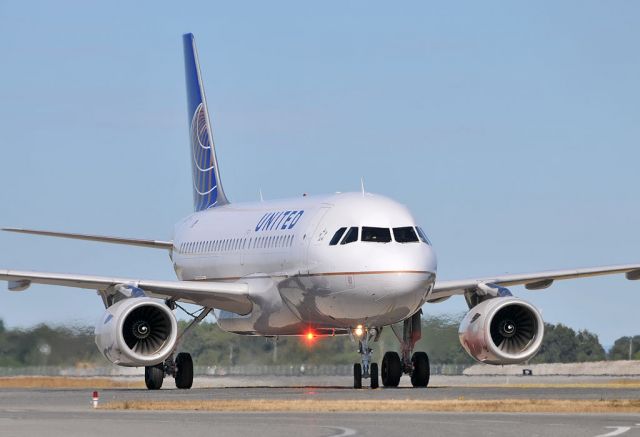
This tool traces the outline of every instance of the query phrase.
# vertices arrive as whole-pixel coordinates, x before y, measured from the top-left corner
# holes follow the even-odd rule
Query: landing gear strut
[[[179,336],[176,342],[173,353],[162,363],[152,366],[145,366],[145,385],[150,390],[157,390],[162,387],[164,377],[169,375],[174,377],[177,389],[190,389],[193,384],[193,361],[190,353],[181,352],[174,356],[175,352],[180,346],[183,339],[188,332],[201,321],[211,312],[211,308],[204,307],[200,313],[196,315],[190,313],[194,318]],[[166,304],[173,310],[178,306],[175,301],[167,301]]]
[[[370,378],[370,387],[374,389],[379,387],[378,370],[378,364],[371,362],[371,358],[372,349],[368,346],[371,340],[376,341],[378,338],[380,330],[376,329],[377,328],[366,329],[358,327],[361,333],[358,337],[358,350],[361,357],[361,363],[355,363],[353,371],[354,379],[354,388],[358,389],[362,388],[362,379]]]
[[[425,352],[413,352],[416,343],[421,337],[421,316],[422,312],[419,311],[410,318],[404,321],[402,336],[397,333],[392,325],[392,329],[401,344],[401,357],[395,352],[386,352],[383,359],[382,366],[382,382],[385,387],[398,387],[400,378],[403,373],[411,376],[411,382],[414,387],[427,387],[430,379],[430,366],[428,357]]]

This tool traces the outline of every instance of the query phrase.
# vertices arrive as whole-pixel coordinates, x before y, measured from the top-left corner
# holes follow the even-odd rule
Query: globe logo
[[[194,113],[191,125],[192,167],[192,171],[194,191],[194,203],[197,210],[205,209],[215,205],[217,198],[217,186],[212,149],[211,139],[206,112],[203,103],[200,103]]]

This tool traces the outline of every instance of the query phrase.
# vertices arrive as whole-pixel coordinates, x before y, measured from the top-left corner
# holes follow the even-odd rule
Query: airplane
[[[387,197],[363,191],[245,203],[231,203],[224,190],[215,150],[194,35],[183,35],[194,211],[175,225],[172,240],[154,240],[12,228],[4,231],[144,247],[167,251],[178,279],[173,281],[30,271],[0,270],[0,279],[8,282],[9,291],[24,291],[33,283],[96,290],[106,309],[95,329],[95,345],[108,360],[120,366],[145,367],[145,385],[150,390],[161,389],[165,377],[174,377],[176,388],[189,389],[193,383],[193,360],[188,352],[179,352],[182,340],[193,327],[213,311],[221,329],[235,334],[268,337],[349,335],[357,343],[361,361],[353,365],[353,388],[362,388],[365,378],[371,388],[398,386],[403,375],[409,375],[413,387],[428,387],[430,376],[429,355],[413,349],[421,336],[422,307],[427,303],[437,303],[456,295],[463,295],[469,310],[458,327],[461,345],[476,361],[497,365],[526,362],[540,349],[544,334],[544,324],[539,310],[529,302],[515,297],[507,287],[524,285],[529,291],[549,288],[555,281],[609,274],[624,274],[628,280],[640,280],[640,264],[636,264],[503,275],[448,281],[437,280],[437,258],[430,240],[407,207]],[[379,366],[372,358],[372,349],[383,329],[392,329],[400,344],[400,352],[386,351]],[[185,330],[179,333],[174,312],[182,301],[202,307]]]

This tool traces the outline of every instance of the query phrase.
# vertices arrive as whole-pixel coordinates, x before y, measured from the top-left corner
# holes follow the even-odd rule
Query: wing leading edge
[[[245,283],[207,282],[173,281],[164,281],[124,278],[70,274],[9,270],[0,270],[0,280],[9,281],[9,288],[16,291],[24,290],[32,283],[54,285],[96,290],[102,293],[107,293],[118,285],[133,286],[144,290],[150,297],[176,299],[212,308],[220,309],[239,314],[248,314],[252,309],[253,305],[249,298],[249,286]]]
[[[165,249],[170,250],[173,246],[173,241],[168,241],[130,238],[107,236],[86,234],[57,232],[51,231],[17,228],[2,228],[3,231],[17,233],[46,236],[73,239],[118,244],[137,246],[151,248]]]
[[[587,277],[625,273],[626,278],[630,280],[636,280],[640,279],[640,264],[631,264],[627,265],[620,265],[564,270],[548,271],[519,274],[497,275],[499,276],[448,281],[437,281],[429,298],[429,302],[435,302],[454,295],[461,295],[468,291],[473,291],[484,285],[510,286],[519,285],[524,285],[527,289],[534,290],[543,289],[551,286],[554,281]]]

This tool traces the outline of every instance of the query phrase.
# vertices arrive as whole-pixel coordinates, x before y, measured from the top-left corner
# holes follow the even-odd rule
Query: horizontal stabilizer
[[[116,244],[130,245],[150,248],[165,249],[172,249],[173,245],[172,241],[151,240],[143,239],[138,239],[95,235],[57,232],[38,230],[15,228],[2,228],[3,231],[27,234],[45,236],[64,238],[92,241]]]

